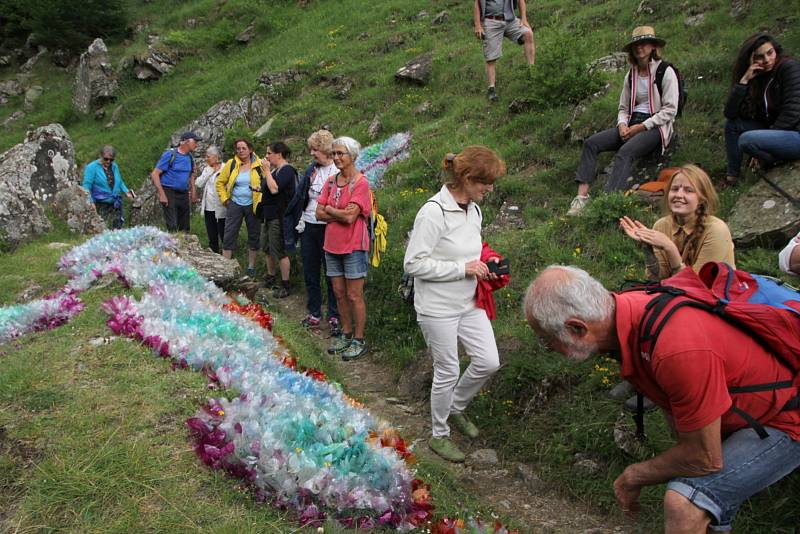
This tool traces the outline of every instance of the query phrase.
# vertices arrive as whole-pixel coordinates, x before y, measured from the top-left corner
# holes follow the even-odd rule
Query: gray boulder
[[[420,85],[425,85],[429,83],[432,72],[432,68],[433,54],[429,52],[416,57],[408,62],[395,73],[395,79],[399,81],[404,81]]]
[[[748,13],[750,9],[751,0],[731,0],[731,17],[736,18],[742,17]]]
[[[53,210],[55,215],[66,222],[71,231],[83,234],[94,234],[103,232],[106,228],[104,221],[97,213],[88,192],[79,185],[75,184],[67,188],[59,190],[54,197]]]
[[[266,71],[261,74],[258,79],[259,86],[264,89],[270,97],[279,97],[288,86],[300,82],[303,78],[303,73],[295,69],[290,69],[285,71],[273,72]]]
[[[73,105],[77,112],[87,114],[108,102],[116,99],[118,88],[118,83],[115,72],[109,62],[107,49],[102,39],[97,38],[80,57],[76,78],[73,97]]]
[[[370,140],[374,140],[381,132],[383,128],[383,126],[380,115],[376,114],[373,118],[368,127],[367,132]]]
[[[741,248],[758,244],[782,246],[800,230],[800,210],[763,180],[759,180],[752,188],[740,196],[727,221],[735,244]],[[766,177],[796,199],[800,198],[800,163],[794,163],[774,168],[767,173]]]
[[[685,18],[684,25],[688,27],[695,27],[699,26],[703,24],[705,20],[705,13],[699,13],[697,14],[691,15]]]
[[[79,184],[79,180],[75,162],[74,147],[67,133],[60,124],[51,124],[27,133],[24,141],[0,155],[0,240],[7,245],[15,246],[49,230],[51,226],[44,213],[44,207],[52,204],[57,192]]]
[[[5,67],[10,65],[12,61],[12,57],[9,55],[0,55],[0,67]]]
[[[235,40],[240,43],[245,44],[249,42],[255,35],[255,22],[251,22],[243,31],[236,35]]]
[[[201,245],[199,238],[193,234],[174,233],[177,243],[177,254],[191,265],[205,278],[212,281],[221,288],[228,290],[238,289],[242,279],[242,272],[238,261],[234,259],[227,259],[220,255]]]
[[[156,80],[168,73],[174,68],[177,63],[177,54],[170,50],[161,46],[157,46],[150,44],[146,53],[135,56],[133,60],[133,68],[134,76],[140,80]]]
[[[588,108],[590,104],[606,95],[611,87],[610,83],[606,83],[603,88],[578,103],[573,111],[570,119],[563,127],[564,137],[573,143],[580,143],[600,129],[590,123],[581,124],[579,119]]]
[[[15,111],[8,117],[3,121],[2,126],[6,127],[19,120],[20,120],[26,116],[25,112],[19,110]]]
[[[43,87],[36,85],[38,86],[32,86],[25,92],[24,109],[27,111],[32,111],[34,102],[41,96],[43,92]]]
[[[131,203],[131,211],[130,218],[132,226],[138,226],[142,225],[149,226],[158,226],[163,224],[163,212],[158,199],[157,190],[148,176],[143,182],[135,197]]]
[[[433,25],[441,25],[447,22],[449,18],[449,14],[446,10],[438,13],[433,19],[431,23]]]
[[[616,52],[595,60],[588,65],[588,69],[589,73],[600,72],[615,72],[629,68],[627,53],[623,52]]]
[[[39,46],[37,51],[35,55],[28,59],[20,68],[20,72],[25,73],[29,73],[33,68],[42,56],[47,52],[47,47]]]
[[[16,80],[6,80],[4,81],[0,81],[0,95],[9,96],[18,96],[23,94],[25,90],[20,82]]]

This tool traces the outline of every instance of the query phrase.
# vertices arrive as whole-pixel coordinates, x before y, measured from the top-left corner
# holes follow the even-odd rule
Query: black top
[[[278,185],[278,192],[273,194],[266,190],[263,197],[264,219],[276,219],[282,217],[285,210],[289,202],[293,198],[295,187],[295,179],[297,175],[295,168],[288,164],[281,166],[277,172],[273,172],[273,176]]]
[[[732,88],[725,106],[724,114],[727,119],[735,119],[740,118],[760,121],[770,128],[779,130],[800,131],[800,62],[793,58],[785,57],[776,67],[771,76],[766,75],[756,76],[746,85],[737,83]]]

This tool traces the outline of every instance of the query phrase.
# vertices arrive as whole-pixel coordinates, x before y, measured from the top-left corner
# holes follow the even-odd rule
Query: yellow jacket
[[[224,204],[230,199],[236,178],[239,173],[239,169],[243,162],[236,156],[232,159],[227,161],[223,166],[221,171],[216,180],[215,184],[220,200]],[[254,189],[261,189],[262,185],[262,181],[260,172],[261,160],[257,155],[252,154],[252,159],[250,177],[250,187]],[[252,191],[253,202],[252,207],[254,213],[256,213],[257,208],[262,199],[262,192]]]

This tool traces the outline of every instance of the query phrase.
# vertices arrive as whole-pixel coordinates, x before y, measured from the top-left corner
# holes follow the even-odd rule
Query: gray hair
[[[354,139],[346,136],[342,136],[334,139],[331,146],[341,146],[345,147],[347,151],[353,160],[353,163],[358,158],[361,148],[360,143]]]
[[[600,282],[593,278],[585,271],[577,267],[560,265],[550,265],[529,286],[524,299],[524,310],[529,323],[534,321],[542,331],[563,341],[570,341],[565,323],[569,318],[573,317],[589,322],[606,321],[614,312],[615,302],[611,294]]]
[[[214,146],[209,146],[206,150],[205,155],[206,153],[206,156],[212,155],[210,156],[216,156],[218,160],[219,160],[221,161],[222,155],[221,151],[218,147]]]
[[[102,156],[107,153],[111,155],[111,157],[116,158],[116,149],[111,145],[103,145],[99,151],[99,156],[103,157]]]

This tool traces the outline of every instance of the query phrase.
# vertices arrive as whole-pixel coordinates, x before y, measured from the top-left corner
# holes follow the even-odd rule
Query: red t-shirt
[[[638,390],[672,415],[678,432],[696,431],[721,417],[723,436],[748,426],[742,418],[729,410],[733,404],[765,425],[787,432],[795,441],[800,441],[800,410],[779,411],[787,402],[798,394],[798,387],[763,392],[729,395],[728,387],[752,385],[794,379],[794,373],[743,331],[704,311],[683,307],[666,323],[649,358],[640,352],[638,346],[639,325],[645,304],[655,297],[639,292],[616,294],[616,328],[621,348],[621,376],[632,383]]]
[[[369,235],[366,220],[370,215],[371,204],[368,180],[362,173],[354,178],[353,188],[349,183],[341,187],[337,186],[335,175],[326,183],[318,199],[318,206],[330,205],[338,209],[345,209],[350,202],[356,204],[360,209],[359,215],[352,224],[348,224],[333,220],[329,221],[326,227],[323,247],[325,251],[334,254],[347,254],[357,250],[369,251]]]

